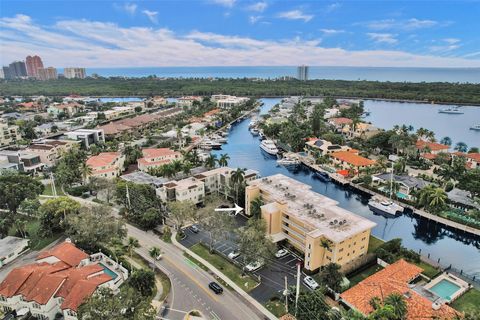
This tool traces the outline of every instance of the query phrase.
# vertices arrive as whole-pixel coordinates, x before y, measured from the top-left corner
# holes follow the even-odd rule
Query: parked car
[[[209,286],[209,288],[217,294],[219,294],[223,293],[223,289],[218,283],[214,282],[210,282],[208,286]]]
[[[245,270],[251,272],[255,271],[261,268],[264,264],[262,262],[258,261],[255,261],[245,266]]]
[[[317,289],[319,286],[317,282],[311,277],[310,276],[306,276],[303,280],[303,283],[308,287],[313,290]]]
[[[234,259],[235,259],[240,256],[240,252],[233,250],[235,251],[233,251],[228,254],[228,258],[233,260]]]
[[[164,255],[160,254],[156,257],[156,260],[161,260],[163,256]]]
[[[193,224],[190,228],[191,231],[195,233],[198,233],[199,231],[199,230],[198,226],[194,225]]]
[[[275,253],[275,257],[280,258],[286,256],[288,253],[289,252],[285,249],[281,249],[279,250]]]

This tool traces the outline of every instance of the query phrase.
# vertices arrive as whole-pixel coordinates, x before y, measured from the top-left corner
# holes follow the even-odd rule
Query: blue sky
[[[280,65],[361,66],[462,67],[480,67],[480,1],[269,1],[212,0],[180,1],[6,1],[0,2],[0,62],[5,64],[32,54],[41,54],[45,64],[60,67],[68,66],[105,67],[148,66]]]

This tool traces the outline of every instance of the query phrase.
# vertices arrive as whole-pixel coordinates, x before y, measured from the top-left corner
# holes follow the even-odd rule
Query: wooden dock
[[[420,216],[429,220],[434,221],[441,224],[476,236],[480,236],[480,230],[469,226],[464,225],[448,219],[438,216],[416,208],[412,206],[392,199],[392,201],[403,207],[411,210],[416,215]],[[357,184],[351,184],[350,183],[351,187],[374,196],[383,196],[369,189]]]
[[[337,173],[332,173],[325,170],[320,166],[316,164],[310,159],[308,157],[297,154],[297,155],[299,159],[302,163],[303,164],[311,169],[316,172],[320,172],[325,173],[330,177],[330,179],[339,184],[343,186],[349,185],[350,181],[341,175]]]

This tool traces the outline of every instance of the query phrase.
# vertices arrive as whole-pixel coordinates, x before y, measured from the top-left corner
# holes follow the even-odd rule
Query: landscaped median
[[[208,249],[203,244],[199,243],[189,248],[194,252],[201,257],[209,262],[213,265],[230,279],[247,292],[249,292],[257,286],[260,283],[250,276],[246,275],[242,277],[242,270],[231,262],[225,258],[219,255],[214,253],[210,253]]]

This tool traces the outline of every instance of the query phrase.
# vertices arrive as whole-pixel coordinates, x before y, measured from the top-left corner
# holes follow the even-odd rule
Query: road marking
[[[221,320],[220,319],[220,317],[213,311],[210,312],[211,314],[214,318],[215,319]]]
[[[189,312],[177,309],[169,308],[168,308],[169,307],[165,308],[166,310],[180,313],[186,314]]]

